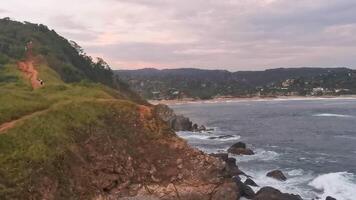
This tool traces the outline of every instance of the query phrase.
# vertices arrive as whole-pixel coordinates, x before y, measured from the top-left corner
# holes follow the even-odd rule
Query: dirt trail
[[[28,42],[26,46],[26,60],[24,61],[18,62],[18,68],[24,73],[25,77],[29,79],[33,89],[37,89],[43,86],[43,82],[41,85],[41,82],[38,77],[39,73],[38,72],[34,66],[34,58],[32,52],[33,45],[32,42]]]
[[[48,108],[42,110],[36,111],[32,113],[25,115],[15,120],[3,123],[4,124],[0,124],[0,135],[5,133],[8,130],[14,127],[18,122],[34,117],[34,116],[42,114],[48,111],[55,106],[59,104],[64,104],[72,101],[65,101],[63,102],[62,102],[55,104]],[[101,102],[114,102],[118,100],[116,99],[98,99],[94,101]]]
[[[15,120],[1,124],[0,127],[0,135],[2,134],[9,129],[13,128],[15,125],[16,124],[21,121],[28,119],[36,115],[39,115],[44,113],[48,111],[50,109],[48,108],[43,110],[42,110],[31,113],[27,115],[25,115]]]
[[[38,78],[38,72],[35,68],[33,64],[33,60],[28,60],[24,62],[18,62],[18,68],[24,73],[25,77],[29,79],[33,88],[33,89],[37,89],[41,87],[43,87],[42,86]]]

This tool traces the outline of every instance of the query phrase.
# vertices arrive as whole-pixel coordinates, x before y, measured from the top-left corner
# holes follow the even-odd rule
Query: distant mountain
[[[149,99],[155,99],[159,98],[167,99],[187,97],[205,99],[220,96],[256,96],[293,95],[314,95],[316,88],[323,88],[324,92],[318,95],[326,94],[331,95],[336,95],[341,91],[349,93],[354,93],[356,88],[356,78],[355,71],[347,68],[283,68],[271,69],[263,71],[246,71],[230,72],[226,70],[208,70],[188,68],[158,70],[151,68],[136,70],[123,70],[113,71],[117,74],[135,90],[143,96]]]

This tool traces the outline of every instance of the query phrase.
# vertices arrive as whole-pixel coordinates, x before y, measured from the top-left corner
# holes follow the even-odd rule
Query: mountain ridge
[[[351,93],[355,93],[356,81],[355,70],[344,68],[321,68],[305,67],[303,68],[283,68],[269,69],[262,71],[244,71],[230,72],[226,70],[211,70],[184,68],[156,70],[151,68],[138,70],[117,70],[113,72],[122,77],[132,88],[143,96],[150,99],[155,98],[152,92],[158,92],[162,94],[161,98],[180,98],[184,97],[193,98],[212,98],[216,96],[256,96],[263,90],[262,96],[289,95],[293,93],[300,96],[311,95],[313,88],[324,87],[330,89],[340,89],[352,90]],[[288,80],[293,82],[288,89],[284,91],[283,82],[288,82]],[[181,92],[181,96],[177,97],[169,94],[171,90]]]

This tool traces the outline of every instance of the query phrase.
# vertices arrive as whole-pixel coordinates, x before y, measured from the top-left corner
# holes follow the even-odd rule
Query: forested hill
[[[131,87],[145,97],[151,99],[170,99],[188,97],[204,99],[211,98],[218,96],[256,96],[293,95],[312,95],[317,88],[325,90],[320,94],[320,92],[316,95],[337,95],[343,93],[354,93],[356,88],[356,76],[355,71],[347,68],[279,68],[262,71],[245,71],[231,72],[224,70],[208,70],[188,68],[159,70],[151,68],[136,70],[119,70],[114,72],[122,77]]]
[[[84,80],[88,80],[102,83],[109,86],[115,86],[115,80],[112,71],[107,63],[103,59],[99,58],[95,59],[85,54],[82,48],[78,44],[73,41],[69,41],[57,34],[54,30],[50,30],[47,26],[40,24],[35,24],[28,22],[21,22],[13,21],[8,18],[0,19],[0,64],[4,64],[11,60],[18,60],[24,57],[26,44],[30,42],[33,44],[34,54],[37,55],[41,55],[48,65],[58,73],[65,82],[78,82]]]

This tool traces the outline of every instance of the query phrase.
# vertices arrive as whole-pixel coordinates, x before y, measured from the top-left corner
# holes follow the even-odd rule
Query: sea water
[[[264,100],[256,101],[252,100],[220,102],[189,103],[170,106],[178,113],[190,117],[193,121],[213,129],[202,133],[178,132],[178,135],[188,140],[191,145],[208,153],[219,152],[226,152],[227,148],[239,141],[245,142],[249,147],[255,151],[255,155],[249,156],[235,156],[238,166],[249,175],[251,175],[260,187],[252,188],[257,191],[262,186],[272,186],[284,192],[299,194],[305,199],[319,198],[324,199],[329,195],[339,200],[356,200],[356,99],[299,99],[297,100]],[[266,177],[266,173],[275,169],[281,169],[287,177],[288,181],[282,182]]]

